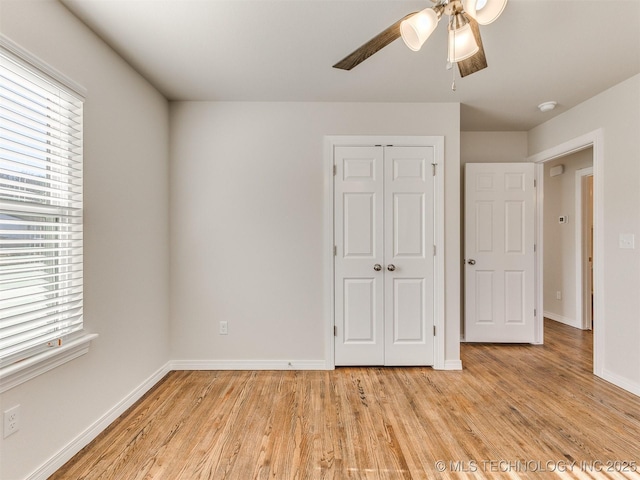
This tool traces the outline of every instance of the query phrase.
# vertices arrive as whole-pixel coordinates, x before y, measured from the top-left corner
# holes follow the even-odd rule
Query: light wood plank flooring
[[[520,346],[462,345],[463,372],[435,371],[429,368],[339,368],[333,371],[178,371],[169,373],[161,382],[55,474],[51,479],[214,479],[348,479],[525,478],[640,478],[633,470],[640,470],[640,399],[592,375],[592,334],[549,321],[545,322],[545,346]]]

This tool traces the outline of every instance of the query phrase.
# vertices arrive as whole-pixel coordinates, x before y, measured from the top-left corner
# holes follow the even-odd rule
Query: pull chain
[[[449,48],[452,57],[449,61],[451,65],[452,75],[452,83],[451,87],[452,91],[456,92],[455,73],[457,63],[454,61],[456,57],[455,47],[456,45],[455,39],[456,33],[454,26],[454,17],[453,14],[450,18],[450,22],[449,27],[452,32],[452,36],[453,44],[450,49]]]

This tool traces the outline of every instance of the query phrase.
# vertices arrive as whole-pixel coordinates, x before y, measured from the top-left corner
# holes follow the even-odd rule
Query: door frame
[[[594,277],[594,327],[593,332],[594,344],[593,373],[598,376],[603,377],[604,371],[604,364],[602,352],[604,351],[604,312],[603,283],[604,233],[602,228],[604,217],[603,201],[604,195],[603,175],[604,161],[604,134],[602,129],[598,129],[550,148],[527,158],[527,161],[536,163],[537,190],[536,237],[537,249],[536,270],[537,274],[536,281],[537,310],[538,314],[535,319],[536,323],[536,343],[543,343],[544,336],[543,331],[544,326],[543,317],[544,308],[543,293],[543,257],[544,247],[543,242],[544,234],[543,230],[544,196],[544,163],[591,147],[593,153],[594,201],[594,237],[593,241],[594,257],[593,267]]]
[[[324,296],[325,314],[325,367],[330,370],[335,369],[335,341],[334,332],[335,316],[334,236],[334,147],[342,146],[433,146],[436,150],[437,173],[434,184],[434,224],[436,252],[434,279],[434,324],[435,328],[434,343],[434,369],[445,369],[445,321],[444,316],[445,298],[444,283],[445,279],[444,204],[444,136],[427,136],[341,135],[333,135],[324,137],[324,244],[324,278],[325,292]]]
[[[584,198],[584,186],[583,181],[586,177],[593,176],[593,167],[587,167],[576,170],[575,175],[575,217],[576,221],[575,234],[576,250],[575,267],[576,289],[576,324],[579,324],[583,330],[591,330],[591,325],[592,315],[586,307],[590,303],[587,288],[592,284],[586,281],[588,277],[588,272],[586,272],[588,265],[586,248],[587,244],[586,239],[585,205]]]

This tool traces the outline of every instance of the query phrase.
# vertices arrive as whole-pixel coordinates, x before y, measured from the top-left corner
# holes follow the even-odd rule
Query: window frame
[[[85,325],[83,317],[80,329],[72,333],[62,337],[62,341],[50,342],[48,348],[37,348],[31,351],[15,357],[17,361],[11,362],[13,355],[6,355],[2,360],[6,360],[0,367],[0,394],[43,373],[63,364],[88,352],[91,341],[97,338],[97,334],[89,333],[84,330]],[[3,54],[32,73],[42,78],[76,98],[83,104],[86,97],[86,90],[81,86],[58,71],[22,48],[6,36],[0,34],[0,48]],[[82,209],[80,210],[79,223],[72,225],[75,227],[79,225],[82,231],[83,225]],[[84,272],[84,263],[80,255],[80,273]],[[82,308],[82,299],[79,307]]]

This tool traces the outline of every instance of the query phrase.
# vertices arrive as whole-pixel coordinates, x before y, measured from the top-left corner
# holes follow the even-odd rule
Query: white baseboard
[[[620,376],[605,369],[602,373],[603,373],[601,378],[625,390],[638,396],[640,396],[640,384],[639,384],[628,379]]]
[[[327,363],[323,360],[312,361],[302,360],[204,360],[173,360],[169,365],[171,370],[329,370]]]
[[[460,360],[445,360],[444,370],[463,370],[462,361]]]
[[[576,320],[556,314],[552,312],[544,311],[544,317],[548,318],[557,322],[562,323],[575,328],[582,329],[582,324]]]
[[[54,473],[83,448],[88,444],[155,385],[170,371],[170,364],[167,363],[136,388],[83,432],[79,435],[31,474],[25,480],[45,480]]]

